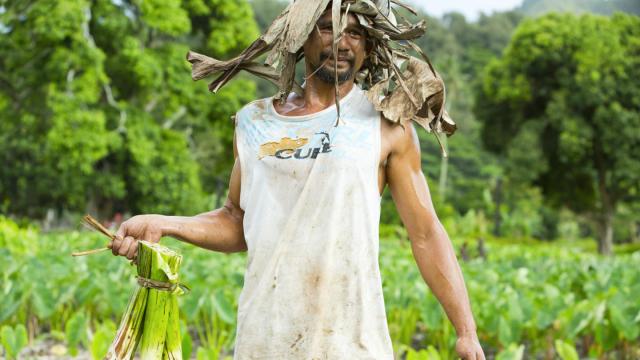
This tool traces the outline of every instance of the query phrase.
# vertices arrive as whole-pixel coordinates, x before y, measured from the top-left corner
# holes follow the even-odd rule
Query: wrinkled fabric
[[[241,169],[241,188],[240,207],[245,211],[243,225],[248,251],[248,262],[238,306],[237,329],[234,360],[261,359],[285,360],[316,359],[368,359],[393,360],[393,351],[387,325],[378,260],[380,201],[378,186],[378,170],[380,151],[380,116],[361,89],[355,86],[341,101],[342,110],[341,125],[335,127],[336,105],[311,115],[290,117],[280,116],[273,108],[273,98],[258,100],[244,107],[236,116],[236,136]]]

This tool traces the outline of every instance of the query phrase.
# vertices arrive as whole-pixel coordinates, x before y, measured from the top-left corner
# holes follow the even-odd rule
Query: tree
[[[473,209],[490,211],[501,206],[488,206],[483,193],[495,185],[500,169],[495,155],[487,152],[482,146],[480,139],[480,125],[473,114],[474,90],[479,84],[479,75],[483,67],[506,47],[514,30],[521,19],[519,14],[512,12],[498,12],[491,15],[481,15],[477,22],[468,22],[461,13],[448,13],[441,20],[423,15],[428,25],[427,34],[417,42],[433,60],[447,86],[448,111],[460,126],[458,132],[448,140],[449,158],[440,160],[438,146],[431,135],[422,134],[423,155],[425,172],[431,180],[432,187],[440,178],[439,195],[438,201],[447,201],[460,213],[465,213]]]
[[[567,206],[575,211],[592,217],[598,228],[598,250],[604,254],[611,254],[613,241],[613,222],[617,207],[620,203],[633,201],[638,196],[640,167],[640,91],[636,81],[640,76],[640,18],[631,15],[617,14],[610,18],[591,15],[580,16],[551,14],[534,20],[527,20],[518,28],[502,58],[491,63],[484,74],[482,88],[478,91],[475,112],[483,124],[483,141],[488,148],[508,158],[509,176],[541,187],[550,203],[556,206]]]
[[[524,0],[522,5],[516,10],[529,16],[533,16],[542,15],[552,11],[559,12],[586,13],[593,13],[605,15],[610,15],[617,11],[621,11],[638,15],[640,12],[640,3],[636,0],[566,0],[562,1],[546,0]]]
[[[209,93],[205,85],[191,81],[190,65],[184,57],[190,48],[219,57],[238,52],[259,35],[250,6],[246,1],[200,0],[92,0],[44,0],[35,2],[0,2],[0,51],[3,55],[0,59],[0,159],[5,167],[0,173],[0,209],[13,214],[40,217],[48,209],[79,211],[98,210],[105,216],[117,211],[146,212],[197,212],[206,208],[205,192],[216,191],[218,182],[226,180],[232,164],[232,123],[229,117],[253,97],[255,86],[251,81],[239,79],[215,96]]]

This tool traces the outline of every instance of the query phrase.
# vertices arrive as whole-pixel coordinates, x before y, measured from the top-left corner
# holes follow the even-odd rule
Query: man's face
[[[317,22],[313,31],[305,43],[303,49],[305,56],[305,61],[317,78],[328,83],[335,83],[335,59],[332,48],[333,36],[331,10],[327,9]],[[338,45],[337,73],[338,77],[338,82],[342,83],[353,78],[356,72],[362,67],[366,54],[366,32],[359,24],[356,17],[349,13],[347,26]]]

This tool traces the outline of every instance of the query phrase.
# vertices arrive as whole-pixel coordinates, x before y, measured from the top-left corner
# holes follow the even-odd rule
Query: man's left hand
[[[485,356],[481,346],[478,339],[477,334],[473,333],[474,334],[459,336],[456,342],[456,351],[459,357],[463,360],[485,360]]]

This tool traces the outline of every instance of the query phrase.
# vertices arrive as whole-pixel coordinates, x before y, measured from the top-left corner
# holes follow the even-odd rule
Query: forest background
[[[481,341],[488,359],[639,359],[640,346],[640,141],[640,3],[635,0],[527,0],[511,11],[483,14],[471,21],[455,11],[437,18],[420,11],[427,24],[427,33],[418,44],[431,58],[446,83],[449,112],[460,128],[456,134],[443,140],[450,156],[443,159],[436,137],[418,128],[423,166],[437,211],[449,234],[462,268]],[[215,95],[208,92],[205,82],[193,82],[185,55],[189,49],[224,60],[238,54],[264,30],[286,5],[286,1],[267,0],[0,0],[0,298],[0,357],[104,358],[135,281],[130,266],[107,253],[72,259],[71,251],[105,246],[101,235],[80,231],[79,218],[88,212],[113,228],[133,214],[148,213],[192,215],[222,206],[232,164],[233,114],[250,101],[272,95],[276,87],[243,74]],[[387,190],[383,196],[380,232],[380,263],[390,335],[398,358],[428,360],[455,359],[455,332],[415,266],[408,238]],[[243,282],[246,256],[216,254],[168,239],[162,241],[185,254],[181,276],[193,291],[180,299],[183,358],[229,359],[233,352],[237,298]]]
[[[271,95],[276,88],[245,75],[214,96],[202,83],[193,83],[184,54],[190,49],[224,59],[238,53],[263,31],[287,3],[275,1],[174,0],[170,1],[94,1],[66,0],[30,2],[0,2],[0,155],[3,166],[0,176],[0,212],[20,221],[38,222],[44,230],[76,225],[80,213],[91,213],[106,221],[119,214],[158,213],[191,215],[221,206],[231,167],[232,115],[247,102]],[[467,231],[482,236],[537,239],[542,240],[592,238],[602,253],[611,253],[613,243],[639,243],[639,130],[638,43],[638,3],[630,0],[604,1],[562,1],[528,0],[512,11],[483,14],[472,23],[456,12],[436,18],[420,13],[428,22],[427,35],[419,42],[446,81],[449,111],[461,130],[447,141],[450,158],[442,158],[434,137],[420,130],[424,168],[440,217],[453,226],[464,222]],[[383,200],[382,224],[397,225],[401,223],[387,191]],[[559,10],[585,15],[558,14],[542,15]]]

